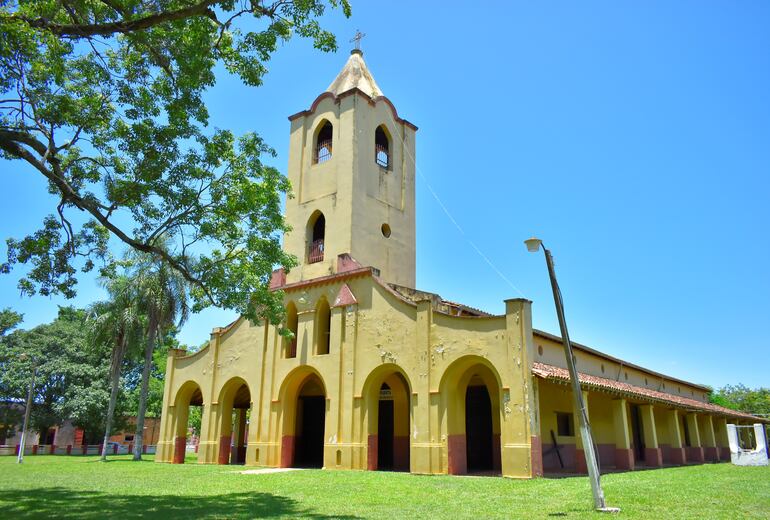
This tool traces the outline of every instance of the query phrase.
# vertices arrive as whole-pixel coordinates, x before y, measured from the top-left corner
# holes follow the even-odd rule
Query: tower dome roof
[[[352,89],[357,88],[366,94],[371,97],[381,96],[382,92],[367,67],[363,59],[363,53],[358,49],[354,49],[340,73],[326,90],[337,96]]]

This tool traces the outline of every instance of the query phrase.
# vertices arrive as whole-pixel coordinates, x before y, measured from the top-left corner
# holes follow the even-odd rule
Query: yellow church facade
[[[275,271],[270,287],[283,292],[290,338],[279,334],[280,327],[241,319],[212,332],[209,346],[194,354],[172,349],[168,358],[157,462],[185,462],[190,406],[203,407],[197,462],[277,467],[409,471],[422,474],[486,473],[526,479],[551,471],[583,472],[585,468],[560,338],[532,329],[531,302],[522,298],[505,301],[505,314],[495,316],[415,289],[415,126],[400,117],[373,78],[357,49],[332,84],[307,110],[292,116],[288,175],[295,195],[286,202],[286,218],[293,230],[284,237],[284,248],[301,261],[291,272]],[[628,469],[729,459],[726,423],[757,422],[754,418],[708,403],[708,388],[651,371],[575,343],[577,365],[602,468]]]

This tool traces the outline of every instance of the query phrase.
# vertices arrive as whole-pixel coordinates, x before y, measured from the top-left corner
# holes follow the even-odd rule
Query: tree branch
[[[58,159],[49,156],[46,161],[52,166],[53,172],[18,143],[20,142],[29,146],[40,154],[44,156],[49,148],[27,134],[12,131],[0,130],[0,149],[11,155],[24,160],[33,166],[56,186],[62,195],[62,199],[89,213],[103,226],[119,239],[134,249],[147,253],[159,256],[182,275],[187,281],[201,289],[212,304],[217,306],[217,302],[204,282],[193,274],[185,264],[160,247],[133,238],[116,225],[105,215],[100,210],[100,204],[92,199],[83,197],[72,188],[60,172]]]
[[[46,30],[58,36],[81,38],[95,36],[110,36],[117,33],[124,34],[148,29],[158,25],[173,21],[199,16],[206,16],[218,22],[214,11],[209,8],[221,0],[205,0],[181,9],[154,14],[133,20],[123,20],[115,22],[96,24],[65,24],[55,23],[45,18],[34,18],[12,15],[6,18],[22,21],[33,28]],[[274,9],[269,9],[252,2],[251,14],[271,17],[275,14]]]

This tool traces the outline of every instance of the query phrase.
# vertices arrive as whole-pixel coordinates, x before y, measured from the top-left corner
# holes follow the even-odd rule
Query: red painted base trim
[[[531,477],[539,477],[543,475],[542,445],[539,436],[531,436]]]
[[[704,447],[704,457],[706,461],[710,461],[717,462],[719,461],[719,455],[716,447]]]
[[[702,447],[687,447],[687,458],[688,462],[699,463],[704,463],[704,451]]]
[[[493,470],[497,471],[501,471],[501,451],[500,434],[493,434],[492,439],[492,464]]]
[[[378,468],[378,434],[368,435],[367,456],[367,469],[371,471],[376,471]]]
[[[575,471],[578,473],[584,474],[588,472],[587,470],[587,466],[585,457],[585,453],[583,449],[575,449]]]
[[[616,469],[623,470],[633,470],[635,466],[633,451],[630,449],[625,449],[615,448],[615,465]]]
[[[406,436],[394,436],[394,448],[393,446],[394,454],[393,453],[394,460],[394,470],[399,471],[410,471],[410,440],[408,435]]]
[[[220,438],[218,460],[218,464],[225,465],[229,463],[230,455],[230,449],[231,436],[223,436]]]
[[[447,440],[448,450],[448,473],[453,475],[460,474],[467,474],[466,438],[465,434],[455,434],[453,435],[449,435]]]
[[[680,465],[685,464],[686,461],[685,450],[684,448],[670,448],[669,453],[669,457],[667,461],[668,463]]]
[[[730,461],[731,459],[731,455],[730,448],[728,447],[722,447],[718,449],[720,449],[721,455],[720,459],[724,461]]]
[[[662,452],[661,448],[645,448],[645,460],[646,466],[651,467],[660,467],[663,465]]]
[[[185,460],[186,440],[186,436],[177,436],[175,439],[175,446],[172,463],[177,464],[183,464]]]
[[[295,437],[290,435],[286,435],[282,437],[281,446],[280,467],[287,468],[292,467],[293,463],[294,450],[295,444]]]

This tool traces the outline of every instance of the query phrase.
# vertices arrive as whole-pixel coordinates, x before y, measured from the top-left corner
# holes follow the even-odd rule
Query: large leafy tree
[[[710,398],[711,402],[730,408],[748,413],[770,417],[770,388],[765,388],[761,387],[754,389],[747,387],[741,383],[736,385],[728,385],[711,394]]]
[[[95,440],[103,428],[106,405],[109,399],[108,380],[110,349],[107,345],[90,342],[87,331],[87,315],[84,310],[67,307],[60,307],[58,316],[53,322],[35,327],[29,330],[18,330],[8,334],[0,344],[0,387],[6,400],[23,403],[26,396],[33,370],[37,373],[35,381],[30,428],[43,434],[52,427],[68,419],[84,430],[88,439]]]
[[[8,389],[3,386],[6,379],[0,377],[0,443],[4,444],[7,437],[15,434],[15,428],[22,416],[21,409],[12,402],[7,401],[9,394]],[[24,316],[8,308],[0,310],[0,352],[4,351],[6,347],[5,342],[5,335],[22,322]]]
[[[214,69],[219,63],[249,85],[260,85],[267,62],[279,43],[294,34],[311,39],[323,51],[335,49],[335,38],[317,23],[327,6],[340,7],[349,16],[348,0],[151,0],[76,0],[58,1],[12,0],[0,3],[0,150],[5,158],[22,161],[44,178],[58,202],[39,230],[24,238],[8,240],[8,261],[1,267],[8,272],[17,262],[31,265],[19,284],[24,293],[74,295],[78,270],[89,271],[100,265],[109,267],[108,239],[114,236],[132,248],[159,258],[188,281],[195,310],[212,304],[234,309],[249,317],[265,316],[277,324],[282,313],[280,298],[266,289],[271,270],[277,265],[291,267],[296,261],[282,252],[278,236],[287,229],[280,212],[280,196],[290,188],[285,178],[260,160],[273,152],[255,133],[237,137],[227,130],[206,131],[209,116],[201,94],[215,83]],[[164,236],[173,241],[173,248],[163,248]]]

